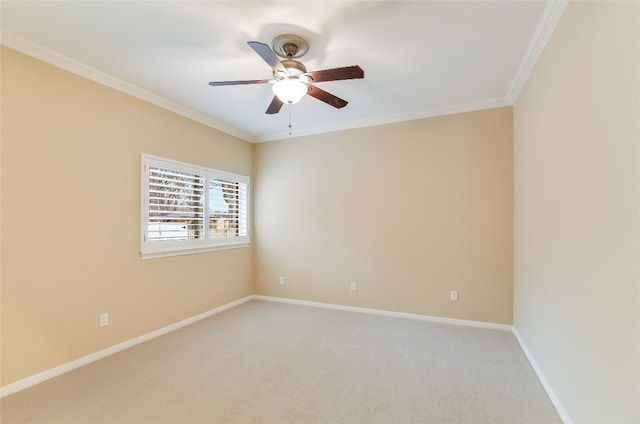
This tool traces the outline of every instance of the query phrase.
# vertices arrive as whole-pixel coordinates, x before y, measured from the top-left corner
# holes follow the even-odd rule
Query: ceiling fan
[[[262,84],[266,83],[273,84],[274,98],[266,110],[266,114],[277,114],[284,103],[293,104],[298,102],[307,94],[336,108],[343,108],[348,102],[313,85],[312,83],[341,80],[364,78],[364,71],[357,65],[317,71],[307,72],[306,67],[296,59],[304,55],[308,50],[308,45],[305,40],[298,36],[289,34],[277,36],[272,42],[273,49],[266,44],[256,41],[250,41],[246,43],[273,69],[273,79],[229,81],[218,81],[208,82],[212,86],[218,86],[252,84]],[[277,56],[281,57],[285,60],[280,60]]]

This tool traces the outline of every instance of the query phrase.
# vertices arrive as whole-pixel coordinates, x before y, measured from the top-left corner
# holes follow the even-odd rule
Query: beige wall
[[[577,423],[619,423],[640,421],[639,366],[640,357],[639,286],[639,221],[640,59],[639,2],[570,2],[514,108],[515,178],[515,279],[514,324],[572,420]]]
[[[252,251],[247,248],[141,261],[139,254],[140,196],[140,156],[142,152],[247,175],[252,173],[252,145],[147,103],[3,47],[2,52],[2,170],[2,288],[2,386],[248,295],[252,293]],[[98,315],[105,312],[110,313],[110,326],[98,328]]]
[[[22,379],[253,293],[507,324],[512,320],[512,109],[505,108],[283,141],[252,145],[96,83],[3,47],[2,52],[2,208],[1,212],[2,386]],[[140,191],[140,156],[142,152],[247,175],[256,167],[253,191],[261,193],[256,199],[255,241],[260,253],[254,262],[253,247],[142,261],[139,256]],[[98,314],[110,313],[110,326],[98,328]],[[458,290],[460,301],[449,302],[449,290]],[[351,280],[359,284],[357,293],[348,291]],[[277,286],[277,276],[286,276],[286,286]]]
[[[507,324],[512,323],[513,191],[512,111],[510,107],[258,144],[255,148],[255,281],[257,294],[438,316]],[[451,289],[459,292],[459,302],[448,301]],[[349,286],[352,281],[358,284],[358,292],[351,292]],[[285,285],[278,285],[278,276],[285,276]]]

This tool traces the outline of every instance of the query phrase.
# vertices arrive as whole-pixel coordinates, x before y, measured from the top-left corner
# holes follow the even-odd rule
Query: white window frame
[[[140,250],[142,259],[197,253],[207,251],[232,248],[245,247],[250,243],[250,177],[202,167],[195,165],[150,155],[143,153],[141,157],[141,219]],[[210,224],[203,227],[204,237],[196,239],[168,240],[149,240],[149,172],[150,168],[159,168],[198,175],[204,178],[206,188],[212,179],[238,183],[246,195],[240,203],[238,235],[229,237],[212,237],[210,230]],[[208,188],[203,190],[204,222],[209,224],[213,214],[210,210]]]

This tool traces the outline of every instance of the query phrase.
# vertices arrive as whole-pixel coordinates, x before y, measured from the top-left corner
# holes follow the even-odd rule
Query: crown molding
[[[567,5],[570,0],[552,0],[547,3],[541,19],[534,34],[509,90],[507,98],[512,106],[514,104],[531,73],[537,61],[548,41]]]
[[[263,142],[287,139],[361,128],[383,125],[435,117],[463,113],[509,106],[513,104],[506,98],[490,100],[430,109],[412,113],[404,114],[387,115],[379,117],[340,124],[328,125],[321,128],[313,128],[296,131],[294,127],[293,135],[289,136],[284,132],[272,133],[262,137],[258,137],[254,142]]]
[[[569,0],[553,0],[548,1],[543,14],[507,94],[504,98],[428,110],[407,114],[402,114],[366,119],[349,123],[320,128],[313,128],[298,132],[291,136],[281,132],[258,136],[220,122],[200,113],[93,68],[48,49],[4,31],[0,35],[0,44],[8,47],[119,91],[130,95],[245,141],[252,142],[263,142],[353,129],[371,126],[375,126],[426,118],[513,105],[516,101],[566,7]]]
[[[255,142],[255,137],[251,134],[237,129],[212,119],[200,113],[117,78],[39,45],[23,39],[3,30],[0,39],[0,44],[53,65],[60,68],[150,103],[235,137],[251,142]]]

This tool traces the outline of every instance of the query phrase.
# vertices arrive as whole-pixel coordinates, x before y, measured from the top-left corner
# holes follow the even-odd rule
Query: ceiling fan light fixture
[[[272,88],[274,93],[283,103],[294,104],[300,101],[308,91],[307,85],[303,81],[292,79],[285,79],[275,83]]]

